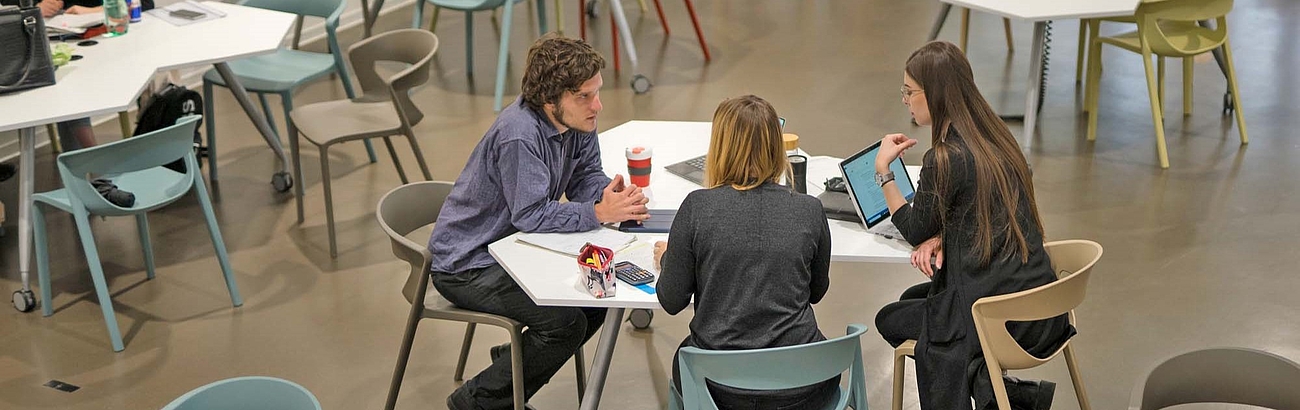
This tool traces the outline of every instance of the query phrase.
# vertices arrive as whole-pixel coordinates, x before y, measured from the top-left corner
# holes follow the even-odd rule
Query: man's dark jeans
[[[456,274],[433,272],[433,283],[438,292],[451,302],[461,308],[508,317],[526,325],[522,340],[524,396],[526,400],[535,394],[603,324],[607,310],[602,308],[538,307],[501,266],[497,264]],[[483,409],[512,409],[511,356],[504,355],[462,386],[472,393],[477,407]]]

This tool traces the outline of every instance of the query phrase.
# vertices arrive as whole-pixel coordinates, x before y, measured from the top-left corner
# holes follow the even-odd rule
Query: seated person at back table
[[[917,340],[915,351],[918,394],[922,410],[969,408],[973,396],[977,409],[998,409],[970,308],[980,298],[1031,289],[1057,280],[1044,245],[1043,227],[1036,204],[1030,169],[1013,135],[980,94],[964,54],[952,43],[935,41],[922,46],[906,61],[901,99],[919,125],[931,127],[931,150],[926,152],[914,203],[907,204],[894,180],[888,164],[918,142],[899,133],[885,136],[876,159],[876,171],[892,215],[892,221],[910,244],[917,247],[911,262],[931,280],[906,290],[898,300],[883,307],[875,319],[882,338],[895,347],[908,340]],[[1048,320],[1009,323],[1007,329],[1025,351],[1042,358],[1054,352],[1075,333],[1065,314]],[[1055,383],[1024,381],[1003,375],[1012,410],[1045,410],[1051,406]]]
[[[690,324],[690,334],[680,345],[712,350],[740,350],[790,346],[825,340],[817,325],[812,305],[820,301],[828,290],[831,238],[828,223],[819,200],[777,183],[784,176],[789,179],[790,169],[784,148],[778,117],[771,104],[753,95],[725,100],[715,111],[710,147],[706,156],[704,189],[690,193],[684,200],[673,221],[668,242],[655,243],[655,261],[662,269],[656,288],[659,301],[668,314],[678,314],[695,298],[695,315]],[[835,401],[839,380],[838,376],[818,384],[786,390],[758,391],[733,388],[710,383],[709,392],[720,409],[820,409]],[[680,371],[676,354],[672,360],[675,392],[681,392]]]
[[[600,72],[606,62],[584,41],[550,35],[543,36],[530,48],[525,65],[521,97],[504,109],[469,157],[437,219],[430,241],[433,283],[438,292],[458,307],[507,317],[525,324],[522,343],[524,395],[526,399],[536,393],[599,328],[605,319],[605,309],[537,306],[490,254],[487,245],[518,232],[577,232],[598,229],[602,223],[647,219],[646,198],[638,187],[626,185],[621,174],[612,180],[603,173],[595,120],[602,107],[599,92],[603,82]],[[453,410],[512,408],[511,356],[507,345],[492,348],[492,365],[449,395],[446,405]]]
[[[103,11],[103,0],[41,0],[36,4],[42,11],[42,15],[47,19],[63,12],[70,14],[85,14],[99,12]],[[154,8],[154,0],[136,0],[141,2],[141,9],[145,11],[150,10]],[[3,3],[9,5],[10,3],[17,4],[19,0],[8,0]]]

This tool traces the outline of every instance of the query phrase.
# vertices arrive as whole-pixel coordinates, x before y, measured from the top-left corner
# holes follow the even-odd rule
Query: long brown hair
[[[713,119],[711,140],[705,163],[705,187],[712,188],[728,184],[737,190],[748,190],[769,182],[778,182],[783,175],[789,178],[790,168],[784,150],[779,119],[774,108],[766,101],[751,94],[726,100],[718,106]]]
[[[1030,214],[1033,228],[1042,233],[1042,224],[1037,208],[1031,174],[1026,160],[1011,132],[984,99],[976,86],[968,60],[956,46],[947,42],[935,41],[924,45],[910,56],[906,65],[906,73],[924,90],[932,122],[932,144],[938,169],[936,185],[939,192],[946,192],[949,181],[944,178],[949,172],[953,155],[960,155],[947,139],[949,128],[955,129],[971,153],[976,176],[975,201],[976,230],[973,253],[981,266],[986,266],[993,256],[995,228],[1003,239],[998,249],[1014,249],[1007,257],[1018,255],[1023,263],[1028,261],[1029,249],[1025,229],[1016,217],[1021,211]],[[949,204],[940,203],[940,214],[946,223]],[[1020,210],[1020,195],[1027,199],[1029,210]],[[1007,223],[1003,226],[993,227],[994,222],[999,222],[1002,216]]]

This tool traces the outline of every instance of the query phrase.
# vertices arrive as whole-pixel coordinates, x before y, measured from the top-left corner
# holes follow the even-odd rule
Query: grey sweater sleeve
[[[696,263],[692,245],[695,227],[691,214],[690,197],[683,203],[675,217],[669,233],[670,240],[661,261],[661,268],[656,288],[656,294],[664,310],[671,315],[677,314],[688,306],[696,289]]]
[[[818,241],[816,257],[812,260],[811,267],[810,294],[809,303],[814,304],[819,303],[829,289],[829,273],[831,250],[831,236],[829,230],[829,225],[824,213],[820,219],[822,225],[821,234]]]

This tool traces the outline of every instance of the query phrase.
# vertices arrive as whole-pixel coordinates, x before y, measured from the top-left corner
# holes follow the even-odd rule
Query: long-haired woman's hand
[[[888,172],[890,164],[896,159],[900,157],[906,150],[917,144],[917,140],[909,138],[903,134],[890,134],[881,139],[881,145],[878,151],[876,159],[876,168],[877,172],[882,173]]]
[[[920,271],[928,278],[932,278],[936,269],[942,268],[944,259],[942,239],[939,235],[925,241],[914,250],[911,255],[911,264]],[[932,266],[931,262],[932,257],[934,261]]]

